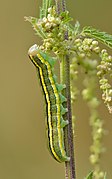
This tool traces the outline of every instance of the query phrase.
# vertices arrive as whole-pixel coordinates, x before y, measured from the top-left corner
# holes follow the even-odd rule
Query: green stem
[[[64,94],[67,99],[67,101],[68,102],[64,103],[64,107],[67,107],[68,111],[66,115],[64,116],[64,120],[68,120],[69,121],[69,125],[68,126],[64,128],[64,134],[65,136],[64,135],[65,143],[65,149],[67,153],[70,157],[70,162],[65,162],[65,170],[68,170],[64,172],[67,174],[68,174],[70,169],[70,179],[76,179],[75,171],[75,167],[74,152],[74,145],[73,138],[72,121],[72,117],[71,106],[71,102],[70,85],[70,67],[69,56],[67,55],[63,57],[60,65],[60,69],[61,83],[66,85],[66,89],[64,89],[62,93]],[[69,177],[67,175],[66,179]]]

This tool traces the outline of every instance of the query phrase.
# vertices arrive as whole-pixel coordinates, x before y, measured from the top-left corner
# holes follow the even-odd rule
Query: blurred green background
[[[46,141],[44,117],[43,109],[44,109],[42,93],[39,84],[34,66],[31,63],[27,55],[28,48],[35,43],[39,44],[40,43],[39,39],[35,36],[31,26],[29,23],[24,21],[24,16],[38,16],[39,12],[40,0],[27,0],[21,1],[10,0],[10,2],[5,1],[1,1],[0,8],[0,53],[1,51],[0,60],[0,179],[42,179],[46,178],[51,179],[64,179],[64,168],[63,164],[59,164],[53,160],[48,151],[46,145]],[[72,17],[80,22],[82,27],[86,25],[90,25],[112,34],[112,0],[72,0],[68,0],[67,3],[68,8]],[[91,169],[88,158],[89,154],[89,147],[91,143],[90,129],[88,123],[88,109],[83,101],[80,99],[74,109],[77,116],[77,123],[75,135],[75,142],[76,140],[75,148],[76,162],[77,178],[82,179]],[[102,101],[102,105],[99,110],[105,122],[105,127],[109,132],[104,138],[104,144],[107,148],[107,149],[102,158],[102,167],[104,171],[107,171],[107,179],[112,179],[112,124],[111,115],[109,115],[105,106]],[[99,97],[101,98],[101,93]]]

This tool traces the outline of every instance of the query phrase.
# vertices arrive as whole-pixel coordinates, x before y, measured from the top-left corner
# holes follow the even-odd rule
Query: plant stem
[[[70,67],[69,56],[67,55],[63,57],[60,65],[61,81],[61,83],[66,85],[66,89],[63,90],[63,93],[67,99],[67,101],[64,105],[64,107],[67,107],[68,111],[66,115],[64,116],[64,120],[68,120],[69,122],[68,126],[66,127],[65,127],[64,131],[65,137],[64,135],[65,139],[65,149],[67,153],[70,157],[70,162],[65,162],[65,170],[66,170],[65,172],[67,175],[66,179],[68,178],[68,174],[70,169],[70,179],[76,179],[75,171],[75,167],[74,152],[74,144],[73,139],[72,122],[72,117],[71,106],[71,102],[70,85]]]
[[[64,137],[65,149],[68,156],[70,156],[70,162],[65,162],[65,178],[68,179],[70,175],[70,179],[76,179],[75,168],[74,150],[73,134],[72,125],[72,119],[71,102],[70,84],[70,66],[69,57],[70,56],[66,55],[61,58],[61,61],[62,59],[60,66],[60,79],[61,83],[66,85],[66,89],[63,90],[63,95],[67,98],[67,102],[65,103],[64,104],[64,108],[65,106],[68,110],[67,114],[64,115],[64,120],[68,120],[69,124],[64,129]],[[66,11],[66,4],[65,0],[55,0],[57,14],[59,15],[60,14],[60,10],[64,12]],[[65,36],[65,40],[68,40],[68,31],[66,31]],[[60,2],[61,4],[61,10],[60,7]]]
[[[62,11],[65,12],[66,8],[66,4],[65,0],[62,0]]]
[[[59,16],[60,12],[60,0],[55,0],[56,10],[56,11]]]

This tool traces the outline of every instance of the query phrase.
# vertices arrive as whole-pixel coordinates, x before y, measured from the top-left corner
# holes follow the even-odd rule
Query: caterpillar
[[[59,84],[57,82],[56,77],[53,72],[53,68],[55,63],[55,60],[49,56],[44,52],[38,49],[37,45],[35,44],[29,49],[28,54],[31,60],[35,66],[38,72],[39,77],[42,88],[45,98],[46,104],[47,124],[48,145],[51,155],[52,153],[53,158],[59,162],[63,162],[71,160],[70,159],[66,154],[65,148],[64,145],[64,138],[63,129],[68,123],[68,121],[63,120],[63,116],[67,111],[67,109],[62,106],[62,103],[67,100],[66,99],[61,93],[62,89],[65,88],[65,85]]]

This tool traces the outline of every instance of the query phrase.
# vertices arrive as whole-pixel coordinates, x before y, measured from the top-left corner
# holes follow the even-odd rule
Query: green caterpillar
[[[64,138],[63,129],[68,123],[68,121],[64,121],[62,116],[67,112],[67,109],[62,106],[62,103],[67,100],[66,99],[61,93],[61,90],[66,86],[57,83],[56,80],[55,76],[53,73],[53,69],[55,61],[54,59],[53,59],[45,53],[38,49],[37,45],[34,45],[29,49],[28,54],[31,60],[38,70],[38,72],[42,89],[44,93],[46,104],[47,123],[48,129],[48,140],[50,152],[56,161],[61,162],[69,161],[70,159],[66,154],[64,146]]]

